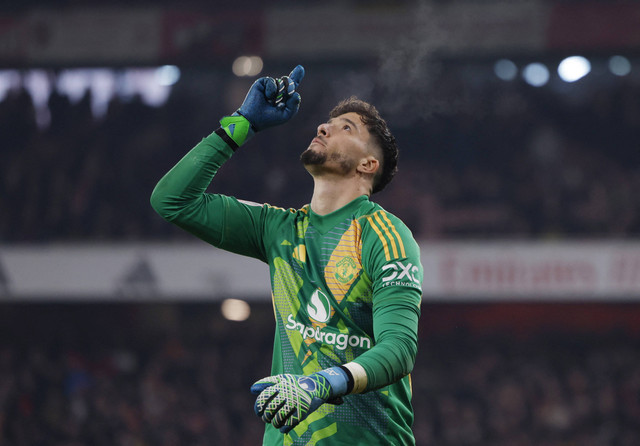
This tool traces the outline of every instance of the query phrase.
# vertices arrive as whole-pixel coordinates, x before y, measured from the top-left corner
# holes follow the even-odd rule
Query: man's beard
[[[329,158],[325,152],[317,152],[310,148],[308,148],[300,155],[300,160],[304,166],[324,166],[329,159],[336,162],[338,166],[337,169],[341,174],[346,174],[356,167],[355,166],[354,162],[344,157],[337,154],[333,154]],[[322,170],[313,169],[319,172]],[[333,168],[334,172],[337,168]]]
[[[303,165],[322,165],[326,162],[327,158],[326,153],[318,152],[315,151],[310,148],[308,148],[301,154],[300,159]]]

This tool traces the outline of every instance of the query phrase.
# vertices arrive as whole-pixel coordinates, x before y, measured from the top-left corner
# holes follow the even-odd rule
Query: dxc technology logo
[[[394,285],[410,286],[416,288],[420,288],[420,281],[418,276],[419,268],[411,263],[405,264],[397,260],[395,263],[389,263],[381,267],[386,276],[382,278],[383,287]]]

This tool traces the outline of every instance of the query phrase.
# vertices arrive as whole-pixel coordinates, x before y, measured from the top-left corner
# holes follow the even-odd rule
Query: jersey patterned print
[[[315,215],[307,206],[299,210],[288,210],[265,206],[265,247],[270,265],[274,308],[277,326],[272,374],[293,373],[307,375],[325,368],[352,361],[375,345],[373,329],[372,275],[367,270],[377,266],[384,275],[381,287],[392,284],[419,289],[421,272],[418,259],[412,259],[407,273],[398,282],[399,270],[408,263],[405,242],[400,234],[409,231],[392,216],[363,196],[341,209],[326,216]],[[324,404],[289,434],[285,436],[268,424],[265,439],[266,445],[379,444],[386,440],[391,444],[410,444],[410,432],[411,416],[404,426],[390,426],[388,411],[410,413],[410,408],[398,408],[393,406],[410,404],[410,383],[408,376],[394,385],[358,396],[345,397],[343,405]],[[415,243],[412,237],[404,234],[409,243]],[[363,245],[376,248],[365,249],[363,259]]]

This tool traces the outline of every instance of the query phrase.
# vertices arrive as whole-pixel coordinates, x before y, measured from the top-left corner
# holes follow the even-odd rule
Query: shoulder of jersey
[[[374,238],[381,243],[386,259],[391,260],[406,257],[406,253],[405,244],[401,235],[406,229],[406,227],[399,218],[394,215],[389,213],[379,206],[376,206],[371,209],[371,213],[366,214],[358,217],[359,222],[363,229],[368,228],[375,234]]]

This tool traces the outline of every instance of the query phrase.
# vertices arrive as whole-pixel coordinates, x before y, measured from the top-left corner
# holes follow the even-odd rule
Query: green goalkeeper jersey
[[[271,374],[291,373],[308,375],[326,368],[351,362],[359,363],[367,373],[368,383],[364,393],[344,396],[342,405],[324,404],[288,434],[282,434],[270,424],[266,425],[264,445],[415,445],[411,429],[413,418],[410,375],[417,350],[417,330],[421,298],[422,269],[418,246],[407,227],[397,218],[363,195],[329,215],[316,215],[308,205],[296,210],[246,202],[227,196],[205,192],[215,173],[233,152],[216,134],[212,134],[191,150],[157,185],[151,200],[154,208],[165,218],[219,248],[259,259],[269,265],[276,326]]]

